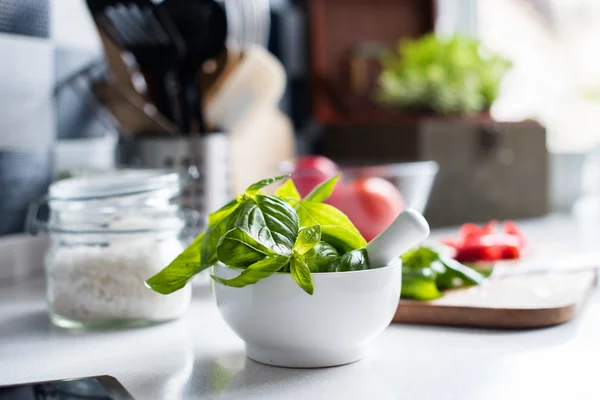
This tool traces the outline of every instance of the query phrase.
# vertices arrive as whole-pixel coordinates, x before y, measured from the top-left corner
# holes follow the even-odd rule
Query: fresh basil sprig
[[[305,254],[311,250],[320,242],[322,234],[322,228],[318,225],[301,229],[293,247],[293,255],[290,261],[290,272],[295,281],[296,281],[303,290],[312,295],[314,291],[314,288],[311,276],[311,271],[307,260]]]
[[[211,276],[215,281],[223,285],[234,287],[243,287],[257,282],[277,272],[288,272],[301,288],[310,295],[315,291],[310,272],[348,271],[369,268],[365,250],[356,250],[365,246],[366,242],[348,218],[335,207],[321,203],[332,194],[339,176],[333,177],[314,188],[305,199],[301,197],[292,181],[287,179],[274,196],[267,194],[261,190],[266,186],[282,180],[288,176],[280,176],[263,180],[248,187],[244,193],[209,215],[207,230],[163,270],[147,280],[147,286],[160,293],[167,294],[182,288],[192,276],[220,262],[229,267],[240,269],[240,274],[232,279]]]
[[[265,186],[287,178],[286,175],[260,181],[250,186],[244,193],[209,215],[207,231],[199,235],[180,255],[161,271],[146,281],[147,286],[161,294],[169,294],[183,288],[190,278],[212,266],[218,261],[217,250],[219,243],[228,231],[227,227],[231,216],[245,200],[251,199]]]

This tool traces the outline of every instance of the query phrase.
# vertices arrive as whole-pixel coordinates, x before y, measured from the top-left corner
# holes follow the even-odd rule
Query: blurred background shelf
[[[441,165],[426,214],[435,225],[493,218],[515,218],[542,215],[550,210],[570,211],[579,197],[600,192],[595,174],[600,136],[596,128],[599,105],[597,83],[600,76],[594,56],[598,41],[598,6],[589,1],[563,2],[552,0],[490,0],[482,3],[474,0],[376,0],[369,2],[357,0],[223,0],[233,36],[244,47],[255,43],[266,47],[284,65],[287,85],[278,106],[280,114],[251,128],[260,134],[270,126],[292,133],[297,154],[322,154],[341,164],[357,161],[373,164],[426,161],[434,161]],[[64,166],[94,168],[92,157],[66,157],[61,149],[88,148],[104,140],[102,166],[121,163],[116,142],[111,162],[112,133],[72,87],[53,95],[53,87],[83,67],[110,54],[83,0],[3,0],[0,22],[0,49],[14,61],[1,64],[0,151],[5,166],[0,174],[4,183],[25,172],[30,164],[13,165],[18,158],[23,163],[25,151],[46,166],[30,189],[18,208],[21,216],[27,203],[39,196]],[[456,33],[477,38],[486,46],[515,61],[515,67],[502,86],[502,95],[490,110],[470,116],[437,115],[380,107],[373,96],[380,70],[378,56],[382,48],[395,49],[400,38],[416,38],[431,32],[446,38]],[[246,168],[235,182],[238,188],[268,170]],[[127,72],[131,59],[113,57],[108,57],[112,70],[117,59]],[[2,234],[22,231],[18,218]],[[457,156],[440,154],[444,146]],[[0,216],[0,225],[8,226],[8,220]],[[267,140],[267,135],[256,134],[257,140]],[[457,209],[443,211],[449,203]],[[8,199],[0,207],[7,208]]]

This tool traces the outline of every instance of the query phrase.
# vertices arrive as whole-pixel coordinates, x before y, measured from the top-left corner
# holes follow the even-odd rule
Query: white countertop
[[[225,324],[219,315],[206,285],[196,285],[191,309],[183,319],[170,323],[143,329],[72,334],[51,326],[45,310],[42,277],[0,282],[0,385],[105,374],[114,375],[138,399],[342,399],[469,400],[560,399],[599,398],[598,372],[600,368],[600,293],[596,290],[576,319],[564,325],[543,330],[507,331],[400,325],[391,325],[372,344],[371,354],[366,360],[341,367],[311,370],[288,369],[265,366],[245,358],[243,344]],[[585,249],[579,239],[581,232],[570,219],[554,217],[549,219],[524,223],[525,231],[537,252],[543,247],[557,253]]]

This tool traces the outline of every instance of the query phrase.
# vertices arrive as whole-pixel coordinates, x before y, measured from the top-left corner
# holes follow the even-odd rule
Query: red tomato
[[[338,166],[331,160],[322,156],[307,156],[296,159],[295,168],[291,176],[299,192],[302,197],[306,196],[314,187],[326,180],[340,173]],[[339,195],[337,188],[341,185],[339,181],[333,194]]]
[[[320,156],[306,156],[300,157],[296,160],[295,165],[295,170],[298,171],[308,170],[312,171],[316,171],[325,176],[329,178],[334,176],[340,173],[340,170],[336,163],[326,157]]]
[[[342,196],[335,198],[332,196],[328,202],[339,209],[347,215],[368,242],[371,240],[390,225],[398,215],[404,208],[404,201],[401,194],[393,184],[383,178],[373,177],[359,178],[346,185]]]

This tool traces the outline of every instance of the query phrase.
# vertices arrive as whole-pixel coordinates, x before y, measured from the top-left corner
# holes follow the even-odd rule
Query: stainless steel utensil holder
[[[158,168],[174,170],[183,173],[188,173],[193,181],[184,190],[180,199],[181,206],[197,210],[205,217],[211,212],[219,208],[231,199],[231,183],[229,167],[229,143],[228,136],[223,133],[209,133],[201,136],[155,137],[135,137],[127,139],[123,139],[121,147],[121,160],[125,164],[147,168]]]

